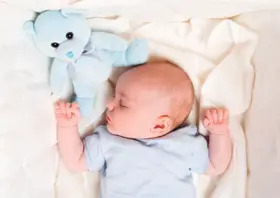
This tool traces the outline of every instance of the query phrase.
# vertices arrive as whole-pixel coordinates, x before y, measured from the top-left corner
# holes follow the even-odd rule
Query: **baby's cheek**
[[[132,124],[134,122],[134,118],[133,115],[126,114],[122,114],[121,117],[121,121],[124,123],[126,123],[126,125]]]
[[[114,115],[114,121],[116,125],[122,128],[123,127],[127,125],[127,122],[128,124],[131,120],[130,116],[128,116],[124,113],[120,111],[118,113],[117,111]]]

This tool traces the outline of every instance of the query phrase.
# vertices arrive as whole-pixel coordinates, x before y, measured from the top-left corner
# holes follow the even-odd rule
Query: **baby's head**
[[[107,127],[110,133],[129,138],[153,138],[163,136],[177,127],[187,118],[193,104],[194,96],[193,86],[189,77],[183,70],[178,67],[166,62],[162,62],[158,63],[149,63],[129,70],[121,75],[117,82],[115,92],[114,98],[109,101],[107,107]]]

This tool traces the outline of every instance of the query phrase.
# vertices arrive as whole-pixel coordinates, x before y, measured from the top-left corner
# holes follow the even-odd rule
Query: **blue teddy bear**
[[[40,51],[49,57],[54,58],[50,72],[50,86],[52,93],[62,99],[70,99],[74,92],[76,96],[76,101],[79,103],[82,115],[85,116],[90,113],[94,105],[96,93],[100,84],[108,80],[113,67],[138,65],[146,62],[148,58],[148,45],[146,41],[141,39],[135,39],[132,43],[128,44],[124,39],[116,35],[104,32],[92,32],[82,12],[75,10],[53,10],[43,12],[37,17],[35,21],[27,21],[24,25],[25,31],[33,36],[34,42]]]

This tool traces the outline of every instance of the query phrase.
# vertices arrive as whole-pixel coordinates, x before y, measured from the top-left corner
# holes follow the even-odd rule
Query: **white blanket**
[[[255,74],[255,79],[252,104],[250,109],[246,114],[246,118],[244,122],[244,128],[246,132],[247,141],[248,165],[248,198],[278,197],[280,194],[279,182],[280,174],[280,135],[279,131],[280,115],[280,91],[279,87],[280,81],[279,75],[280,71],[280,58],[279,54],[280,48],[280,42],[279,38],[280,34],[280,10],[276,11],[271,11],[247,13],[235,18],[237,22],[257,32],[259,36],[259,41],[253,60],[256,76]]]
[[[11,198],[17,197],[26,198],[35,197],[48,198],[52,197],[61,198],[82,198],[97,196],[97,173],[70,174],[59,161],[56,146],[56,140],[55,123],[52,106],[52,101],[47,83],[49,60],[38,52],[21,30],[21,26],[25,20],[32,18],[34,13],[0,3],[0,13],[5,16],[0,27],[5,31],[0,31],[0,97],[0,129],[0,160],[0,197]],[[253,72],[251,61],[257,39],[256,35],[247,29],[229,20],[192,19],[188,22],[158,23],[141,23],[141,21],[131,21],[124,17],[113,19],[89,19],[90,24],[93,28],[112,31],[122,35],[129,39],[140,36],[147,38],[150,42],[150,47],[152,55],[166,58],[174,62],[187,71],[191,77],[195,86],[197,101],[188,122],[198,123],[199,113],[205,106],[227,106],[231,114],[231,130],[234,143],[234,156],[230,168],[219,180],[212,181],[206,176],[196,178],[199,197],[227,198],[244,198],[246,183],[246,151],[244,135],[241,125],[242,115],[250,103],[253,78]],[[7,17],[12,20],[8,23],[4,22]],[[200,129],[204,134],[204,129]]]
[[[135,20],[144,21],[182,21],[187,19],[185,18],[196,17],[219,18],[228,18],[244,12],[258,10],[279,9],[280,5],[279,0],[206,0],[151,0],[80,0],[9,0],[0,0],[21,8],[22,9],[30,9],[39,12],[50,9],[59,9],[64,7],[68,7],[90,9],[91,16],[114,16],[119,15],[129,17]]]

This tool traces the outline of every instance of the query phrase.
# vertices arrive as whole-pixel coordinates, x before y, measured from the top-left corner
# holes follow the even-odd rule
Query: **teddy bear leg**
[[[134,65],[141,64],[145,63],[148,59],[148,44],[146,40],[140,39],[135,39],[129,46],[126,52],[126,58],[128,65]]]
[[[94,105],[94,101],[95,101],[93,97],[78,97],[74,100],[79,104],[80,110],[82,117],[84,117],[90,114],[93,110]]]

